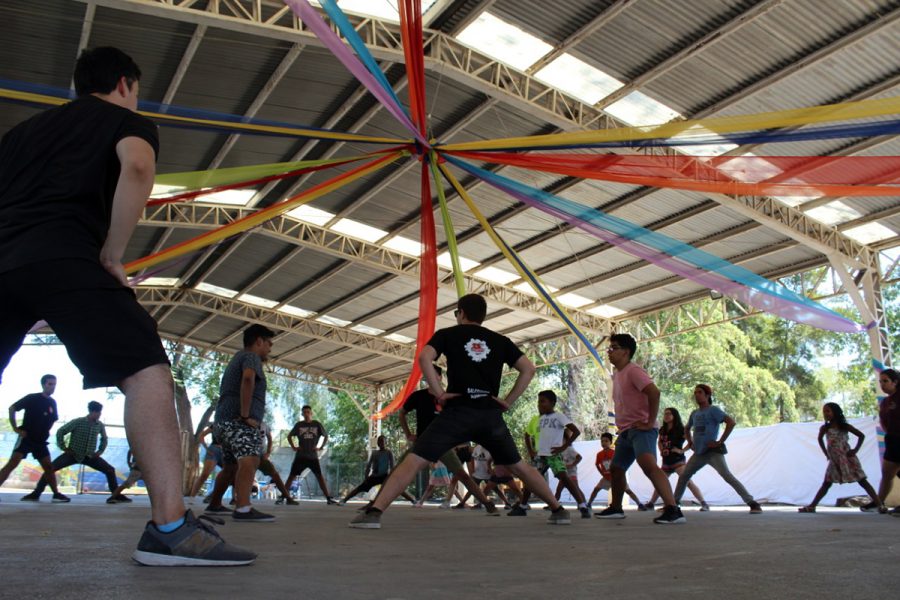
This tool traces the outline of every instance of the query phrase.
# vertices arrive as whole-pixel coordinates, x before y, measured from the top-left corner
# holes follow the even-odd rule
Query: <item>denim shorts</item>
[[[658,434],[658,430],[654,428],[650,430],[645,431],[637,429],[629,429],[620,433],[616,441],[615,455],[611,464],[626,471],[638,457],[643,454],[651,454],[655,463]]]

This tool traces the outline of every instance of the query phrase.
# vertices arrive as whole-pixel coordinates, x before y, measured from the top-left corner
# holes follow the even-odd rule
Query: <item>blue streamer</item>
[[[384,89],[393,99],[398,106],[409,116],[407,109],[403,106],[378,64],[349,20],[334,0],[320,0],[320,4],[332,21],[338,28],[346,40],[369,71]]]
[[[685,243],[605,213],[599,210],[585,206],[477,167],[454,157],[445,155],[447,161],[501,189],[510,189],[527,196],[560,212],[610,232],[619,237],[637,242],[698,268],[720,275],[740,284],[768,295],[805,306],[820,312],[825,312],[846,321],[841,315],[814,301],[737,265]]]

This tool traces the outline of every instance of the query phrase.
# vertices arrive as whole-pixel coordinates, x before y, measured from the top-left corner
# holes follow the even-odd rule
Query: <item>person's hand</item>
[[[722,446],[722,442],[718,441],[709,441],[711,442],[707,442],[707,447],[711,449],[713,449],[718,448]]]
[[[436,402],[439,406],[444,407],[447,401],[451,399],[456,398],[462,394],[456,393],[452,393],[445,391],[436,398]]]
[[[262,460],[268,460],[270,455],[270,453],[266,453],[262,455]]]
[[[23,438],[27,437],[27,431],[23,429],[25,428],[19,427],[18,427],[13,430],[17,433]]]
[[[408,441],[412,443],[416,441],[417,437],[415,434],[410,433],[405,436],[407,440]]]
[[[551,447],[551,451],[553,455],[556,455],[562,453],[568,446],[564,444],[564,445],[553,447]]]
[[[852,449],[847,452],[848,457],[854,457],[857,455],[857,451],[856,449]]]
[[[129,281],[124,269],[124,267],[120,261],[105,261],[101,259],[101,264],[115,279],[125,287],[130,287]]]
[[[670,450],[668,449],[664,449],[660,452],[662,456],[666,456],[670,455]]]
[[[245,418],[240,418],[239,420],[248,426],[255,429],[259,428],[260,424],[259,420],[249,417]]]
[[[654,421],[648,421],[638,424],[633,428],[643,431],[649,431],[654,429]]]
[[[493,400],[501,406],[503,411],[507,411],[510,407],[510,404],[504,400],[502,400],[496,397],[492,397]]]

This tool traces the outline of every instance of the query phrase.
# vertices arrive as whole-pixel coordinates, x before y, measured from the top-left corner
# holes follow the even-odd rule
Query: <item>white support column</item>
[[[867,332],[869,337],[871,354],[873,358],[887,365],[891,364],[891,351],[881,289],[881,278],[878,252],[871,252],[868,258],[869,262],[866,268],[859,270],[856,276],[852,276],[844,262],[838,257],[830,255],[829,260],[834,270],[838,275],[846,291],[859,311],[863,323],[875,323]]]

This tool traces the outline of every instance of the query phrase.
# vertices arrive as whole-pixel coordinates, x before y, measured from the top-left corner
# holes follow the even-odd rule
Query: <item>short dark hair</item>
[[[621,333],[619,334],[614,334],[610,336],[610,342],[615,343],[629,351],[629,359],[633,358],[633,357],[636,352],[637,344],[634,338],[629,334]]]
[[[94,412],[102,412],[103,406],[100,402],[95,401],[91,401],[87,404],[89,413]]]
[[[887,377],[895,384],[900,383],[900,374],[897,370],[890,368],[881,371],[880,375],[884,375]]]
[[[53,379],[57,379],[55,375],[51,374],[46,374],[42,376],[40,380],[40,384],[43,386],[48,380]]]
[[[485,320],[487,311],[487,304],[484,298],[478,294],[467,294],[458,299],[457,308],[465,314],[467,320],[480,324]]]
[[[311,411],[312,411],[312,407],[309,405],[305,405],[301,407],[301,412],[304,410],[308,409]]]
[[[555,393],[551,390],[543,390],[538,393],[538,398],[543,397],[549,400],[555,406],[557,402],[557,397]]]
[[[713,389],[709,385],[705,384],[697,384],[694,389],[699,389],[703,391],[707,396],[710,404],[714,403]]]
[[[91,49],[85,49],[77,60],[73,77],[76,94],[79,98],[94,93],[107,94],[113,91],[121,78],[125,77],[129,90],[141,77],[141,71],[132,58],[117,48],[111,47],[98,47]]]
[[[259,338],[270,339],[274,337],[276,333],[264,326],[259,324],[253,324],[244,331],[243,338],[243,342],[244,348],[248,348],[254,344]]]
[[[611,443],[613,440],[613,436],[610,432],[605,432],[601,434],[601,439],[608,439]]]

